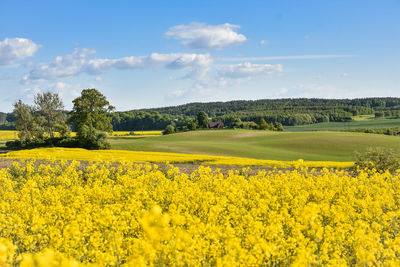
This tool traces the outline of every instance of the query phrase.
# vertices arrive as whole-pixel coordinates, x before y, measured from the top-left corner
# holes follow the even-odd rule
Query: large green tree
[[[109,114],[114,108],[102,93],[95,89],[83,89],[80,96],[73,100],[74,105],[71,113],[70,122],[74,124],[77,132],[77,137],[82,146],[93,149],[102,149],[107,148],[110,146],[106,141],[106,137],[105,132],[111,132],[112,130],[111,118]]]
[[[64,106],[58,94],[49,92],[45,92],[43,93],[38,93],[34,99],[35,107],[34,107],[39,117],[40,123],[43,127],[45,132],[49,135],[50,139],[55,137],[55,132],[59,132],[63,136],[67,136],[69,133],[69,129],[66,123],[66,118],[63,112]]]

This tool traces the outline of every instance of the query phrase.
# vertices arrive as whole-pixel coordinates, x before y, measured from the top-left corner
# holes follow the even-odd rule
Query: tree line
[[[177,131],[191,130],[196,127],[196,120],[199,112],[205,112],[211,122],[221,120],[226,128],[242,128],[253,129],[258,128],[263,119],[272,129],[279,129],[280,125],[287,126],[301,125],[325,122],[347,122],[353,120],[353,116],[362,115],[372,115],[378,118],[400,118],[400,98],[389,98],[382,98],[338,99],[320,99],[314,98],[245,100],[222,102],[196,103],[168,107],[114,112],[108,113],[113,131],[158,130],[164,130],[169,124]],[[16,119],[15,112],[11,113],[0,113],[0,129],[15,129]],[[67,118],[72,115],[68,111],[61,111]],[[37,134],[40,135],[40,128]]]
[[[15,123],[15,128],[18,132],[19,140],[11,141],[6,143],[7,147],[12,148],[29,148],[43,146],[81,147],[91,149],[105,149],[111,147],[106,138],[106,132],[111,132],[112,128],[110,112],[114,110],[104,95],[95,89],[84,89],[79,97],[73,100],[73,110],[67,113],[64,110],[64,105],[58,94],[49,92],[39,93],[34,97],[34,104],[30,105],[23,103],[21,99],[14,104],[13,116]],[[71,137],[71,130],[76,131],[76,137]]]
[[[252,128],[255,124],[259,124],[263,118],[268,124],[281,124],[284,126],[290,126],[310,124],[324,122],[347,122],[353,120],[353,116],[362,115],[373,115],[378,118],[400,118],[400,98],[374,98],[352,99],[311,99],[302,98],[298,99],[283,99],[247,100],[223,102],[197,103],[190,103],[185,105],[148,109],[144,109],[120,112],[114,112],[112,115],[112,122],[114,130],[152,130],[156,129],[163,130],[168,124],[178,128],[186,126],[195,119],[199,112],[205,112],[211,120],[222,120],[225,127],[236,128],[239,120],[243,123],[241,127],[248,128]]]

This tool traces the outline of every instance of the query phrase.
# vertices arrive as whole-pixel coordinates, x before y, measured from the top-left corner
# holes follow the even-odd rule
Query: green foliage
[[[390,149],[378,147],[376,148],[368,148],[365,153],[361,153],[355,152],[355,164],[352,171],[356,171],[358,169],[370,169],[374,168],[379,171],[387,171],[394,172],[398,169],[400,169],[400,154]]]
[[[23,143],[39,143],[47,137],[53,139],[57,130],[63,138],[69,136],[70,132],[69,128],[66,123],[66,118],[62,111],[64,106],[57,93],[46,92],[41,94],[39,92],[34,99],[35,106],[30,106],[25,104],[20,100],[14,104],[14,111],[13,111],[16,127],[19,132],[19,140]]]
[[[277,122],[275,122],[274,125],[274,129],[277,131],[284,131],[283,125],[281,123]]]
[[[376,134],[380,134],[397,136],[398,134],[400,137],[400,127],[392,127],[388,128],[367,128],[349,129],[345,131],[354,132],[371,133]]]
[[[261,118],[259,125],[259,129],[262,130],[266,130],[270,128],[269,124],[266,122],[264,118]]]
[[[35,105],[34,108],[37,114],[38,118],[37,118],[44,130],[49,136],[51,138],[55,138],[55,132],[59,132],[62,136],[67,137],[70,133],[69,128],[66,123],[66,118],[62,111],[64,107],[62,102],[57,93],[46,92],[41,94],[39,93],[35,96],[34,101]]]
[[[175,129],[173,125],[168,125],[163,132],[163,135],[173,134],[175,131]]]
[[[242,128],[243,124],[243,123],[240,118],[235,118],[231,124],[231,128],[235,129],[238,128]]]
[[[73,100],[73,104],[74,104],[69,121],[75,125],[77,133],[77,137],[82,147],[93,149],[105,149],[110,147],[106,140],[106,136],[104,132],[110,132],[113,130],[109,113],[114,109],[104,95],[95,89],[85,89],[81,91],[81,96]]]
[[[257,123],[256,123],[252,121],[245,121],[247,122],[242,122],[242,128],[245,129],[258,129],[258,127]]]
[[[196,120],[192,120],[188,122],[187,127],[188,130],[196,130],[198,127],[197,122]]]
[[[56,137],[54,138],[36,139],[28,141],[22,142],[20,140],[8,141],[5,146],[9,149],[29,149],[41,147],[74,147],[79,147],[79,144],[77,139],[76,138],[66,137]]]
[[[36,116],[34,108],[30,106],[25,104],[20,100],[14,104],[14,109],[13,113],[15,114],[16,130],[19,131],[18,136],[21,142],[29,142],[38,139],[42,139],[44,134],[44,130],[42,126],[41,127],[41,122],[38,116]]]
[[[107,140],[107,136],[105,132],[99,131],[88,125],[83,124],[80,128],[79,136],[77,135],[79,146],[88,149],[109,149],[110,145]]]
[[[198,127],[201,128],[208,128],[209,119],[207,114],[203,111],[199,111],[199,113],[197,115],[197,119]]]

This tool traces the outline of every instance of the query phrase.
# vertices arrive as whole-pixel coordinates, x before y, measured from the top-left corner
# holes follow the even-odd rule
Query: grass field
[[[311,124],[307,125],[289,126],[284,127],[285,131],[311,131],[316,130],[314,131],[321,130],[341,130],[363,128],[383,128],[400,127],[400,119],[375,119],[367,117],[358,116],[355,121],[347,122],[328,122]]]
[[[144,151],[150,151],[217,155],[243,157],[262,159],[287,160],[296,160],[300,158],[305,160],[328,161],[352,161],[353,157],[354,151],[364,151],[368,146],[392,148],[400,152],[400,138],[395,136],[390,136],[374,134],[335,132],[273,132],[249,130],[210,130],[206,131],[198,131],[181,133],[165,136],[138,139],[114,138],[110,139],[113,149]]]

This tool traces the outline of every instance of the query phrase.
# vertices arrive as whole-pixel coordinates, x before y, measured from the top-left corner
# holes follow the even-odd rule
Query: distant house
[[[208,124],[209,128],[219,129],[224,127],[224,125],[222,121],[220,120],[216,120],[218,121],[210,121]]]

